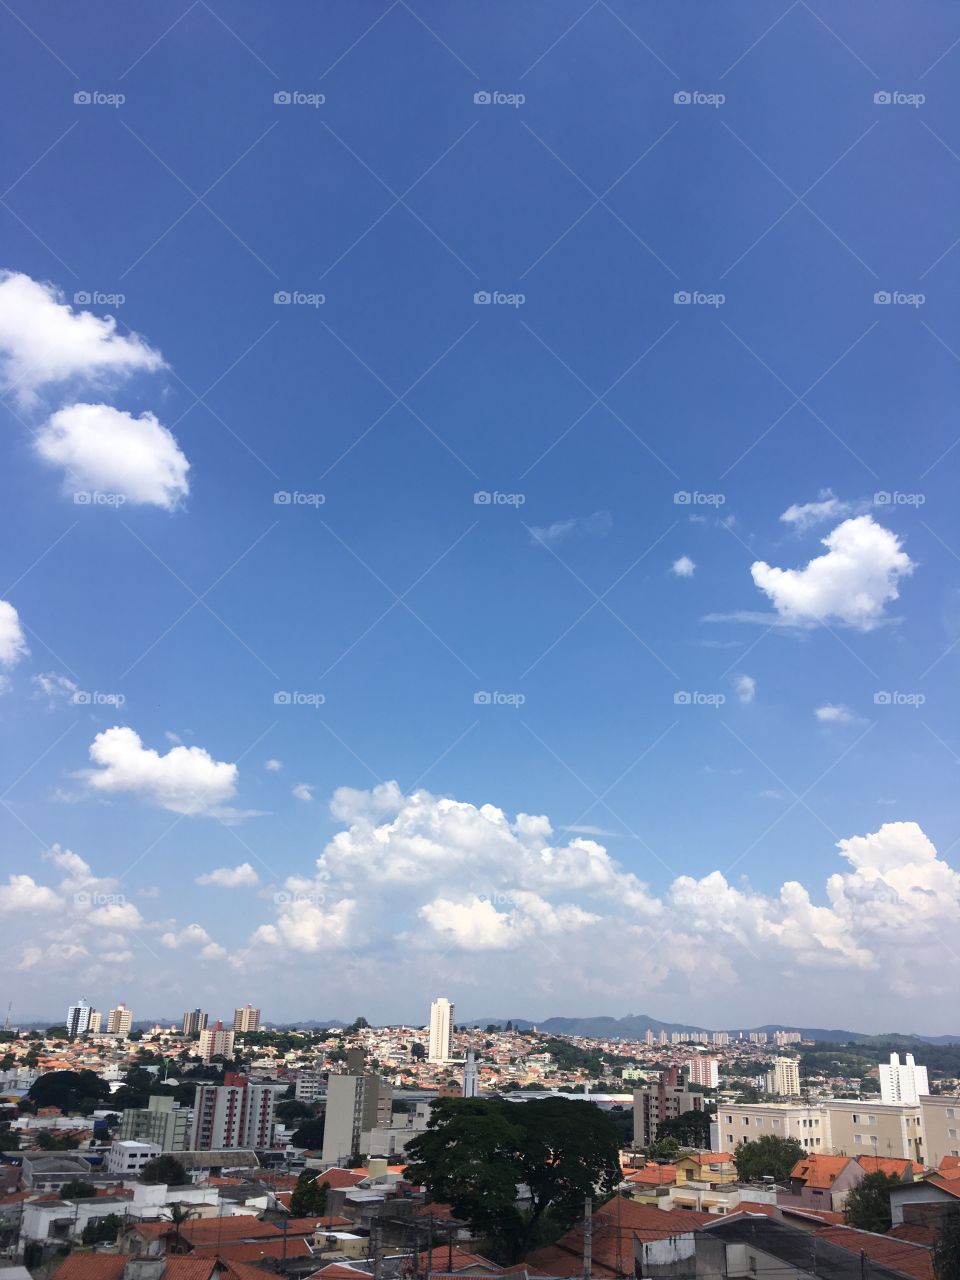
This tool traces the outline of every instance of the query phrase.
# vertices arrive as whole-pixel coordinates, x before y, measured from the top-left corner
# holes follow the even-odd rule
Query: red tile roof
[[[831,1226],[819,1229],[814,1233],[817,1237],[856,1253],[862,1252],[878,1263],[904,1273],[918,1280],[933,1280],[934,1275],[931,1250],[917,1244],[844,1226]]]
[[[881,1172],[909,1181],[915,1176],[920,1176],[923,1171],[923,1165],[908,1159],[885,1157],[861,1154],[856,1157],[858,1163],[864,1168],[867,1173]]]
[[[592,1249],[594,1275],[605,1279],[623,1273],[624,1267],[632,1265],[633,1239],[644,1241],[663,1239],[715,1220],[717,1216],[686,1209],[667,1210],[620,1197],[616,1197],[593,1214]],[[583,1227],[577,1226],[563,1236],[555,1245],[532,1252],[525,1261],[531,1268],[548,1275],[563,1277],[580,1276],[583,1264]]]
[[[282,1258],[285,1252],[286,1258],[311,1257],[313,1252],[302,1237],[292,1237],[285,1242],[281,1239],[268,1239],[237,1243],[203,1246],[194,1250],[193,1257],[208,1258],[220,1257],[226,1260],[253,1262],[266,1258]]]
[[[353,1170],[331,1167],[317,1174],[316,1181],[320,1184],[326,1183],[331,1189],[353,1188],[366,1179],[366,1172],[358,1172]]]
[[[342,1263],[331,1263],[312,1274],[307,1280],[317,1280],[321,1277],[325,1280],[355,1280],[359,1277],[369,1276],[367,1272],[361,1272]]]
[[[891,1228],[887,1234],[894,1238],[932,1247],[937,1238],[938,1232],[934,1226],[915,1223],[905,1223]]]
[[[54,1280],[122,1280],[123,1270],[129,1257],[123,1255],[100,1253],[83,1253],[75,1252],[68,1256],[54,1274]]]
[[[803,1182],[806,1187],[825,1189],[830,1188],[838,1176],[846,1169],[852,1158],[847,1156],[833,1156],[818,1154],[812,1154],[798,1161],[791,1171],[790,1178]]]

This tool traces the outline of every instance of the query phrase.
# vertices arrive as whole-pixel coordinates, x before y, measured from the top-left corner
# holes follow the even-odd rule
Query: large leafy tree
[[[786,1180],[795,1164],[802,1159],[806,1153],[800,1143],[794,1139],[786,1139],[772,1135],[764,1135],[758,1139],[740,1144],[734,1152],[738,1177],[742,1181],[752,1181],[771,1176],[777,1181]]]
[[[890,1198],[890,1190],[901,1185],[901,1181],[897,1176],[878,1171],[866,1175],[861,1182],[848,1193],[843,1208],[844,1220],[847,1225],[871,1232],[886,1233],[892,1225]]]
[[[28,1096],[36,1107],[57,1106],[62,1112],[78,1111],[87,1115],[98,1107],[102,1100],[110,1096],[109,1084],[92,1071],[86,1070],[49,1072],[38,1077],[30,1088]]]
[[[326,1209],[328,1182],[319,1182],[316,1173],[305,1170],[299,1177],[291,1196],[290,1211],[292,1217],[318,1217],[323,1215]]]
[[[658,1140],[668,1137],[674,1138],[680,1146],[709,1150],[712,1113],[704,1111],[688,1111],[678,1116],[667,1118],[659,1122],[657,1129]]]
[[[534,1244],[571,1226],[582,1213],[585,1195],[608,1196],[620,1180],[618,1132],[608,1116],[593,1105],[555,1097],[512,1104],[497,1099],[441,1099],[434,1105],[427,1130],[408,1146],[410,1179],[426,1186],[433,1199],[450,1203],[456,1215],[470,1222],[478,1233],[489,1236],[504,1259],[515,1260]],[[525,1183],[531,1195],[528,1208],[517,1204],[517,1186]]]
[[[184,1166],[173,1156],[169,1154],[162,1154],[156,1158],[145,1163],[141,1172],[141,1181],[150,1184],[164,1184],[172,1186],[179,1186],[187,1184],[189,1180]]]
[[[316,1150],[322,1147],[324,1135],[325,1121],[323,1116],[319,1116],[304,1121],[292,1135],[291,1144],[296,1147],[311,1150]]]

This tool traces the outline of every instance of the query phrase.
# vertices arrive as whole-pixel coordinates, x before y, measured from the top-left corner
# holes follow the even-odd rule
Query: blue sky
[[[327,0],[284,7],[178,3],[4,8],[1,363],[5,427],[3,584],[5,655],[4,935],[11,994],[22,1017],[53,1015],[81,990],[100,1007],[124,998],[139,1017],[260,1002],[267,1017],[421,1018],[439,983],[463,1016],[643,1012],[710,1026],[778,1021],[956,1032],[949,996],[958,913],[956,786],[960,554],[956,516],[960,139],[955,128],[959,17],[952,6],[806,4]]]

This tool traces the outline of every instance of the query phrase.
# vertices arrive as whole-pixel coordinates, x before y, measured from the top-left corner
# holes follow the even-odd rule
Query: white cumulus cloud
[[[802,532],[820,523],[862,513],[868,504],[863,501],[845,501],[837,498],[829,488],[821,491],[816,501],[800,504],[793,504],[781,514],[780,520],[793,526],[798,532]]]
[[[0,600],[0,665],[11,667],[29,652],[17,610],[10,602]]]
[[[49,463],[63,468],[68,492],[97,491],[121,495],[130,503],[155,505],[167,510],[173,510],[189,492],[187,473],[190,465],[172,433],[149,411],[137,417],[106,404],[77,403],[65,407],[54,413],[38,432],[35,444],[38,454]]]
[[[115,726],[98,734],[91,745],[89,753],[96,768],[84,774],[92,788],[103,794],[133,794],[171,811],[187,815],[216,812],[235,794],[238,772],[236,764],[216,761],[203,747],[174,746],[164,755],[144,746],[139,736],[132,728]]]
[[[28,874],[10,874],[7,884],[0,884],[0,912],[30,912],[54,910],[62,905],[60,897],[51,888],[39,884]]]
[[[756,680],[751,676],[744,674],[739,674],[734,679],[734,686],[738,699],[742,704],[747,705],[751,704],[755,700],[756,694]]]
[[[292,795],[299,800],[303,802],[311,802],[313,799],[313,788],[310,784],[302,783],[298,783],[292,789]]]
[[[861,718],[854,713],[846,704],[825,704],[816,708],[814,713],[817,720],[822,723],[831,724],[848,724],[861,723]]]
[[[684,578],[688,578],[693,576],[696,568],[695,562],[687,555],[682,555],[671,564],[671,572],[676,576]]]
[[[914,565],[895,534],[875,522],[871,516],[865,515],[843,521],[822,541],[828,552],[813,559],[802,569],[780,569],[758,560],[750,568],[756,586],[768,596],[781,619],[787,623],[804,626],[833,621],[864,631],[872,630],[883,622],[885,605],[899,597],[899,580],[912,572]]]
[[[163,357],[137,334],[119,335],[113,316],[99,317],[88,311],[72,309],[52,285],[35,281],[24,273],[0,272],[0,384],[5,390],[14,389],[21,402],[29,404],[44,385],[75,379],[92,382],[142,371],[154,371],[164,367]]]

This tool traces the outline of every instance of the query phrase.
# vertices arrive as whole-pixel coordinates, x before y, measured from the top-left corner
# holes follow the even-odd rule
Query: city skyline
[[[442,990],[473,1018],[679,1012],[695,1026],[801,1025],[953,1035],[960,895],[956,794],[960,601],[956,402],[960,387],[955,209],[960,187],[952,77],[960,57],[955,7],[931,0],[919,24],[887,0],[821,17],[801,2],[772,22],[749,6],[643,8],[566,0],[448,4],[293,0],[282,25],[251,0],[175,14],[53,2],[26,25],[0,10],[10,64],[0,270],[0,414],[5,422],[0,596],[1,950],[14,1018],[60,1017],[85,991],[106,1022],[119,997],[150,1017],[201,1007],[227,1027],[241,997],[283,1023],[321,1011],[395,1022]]]

